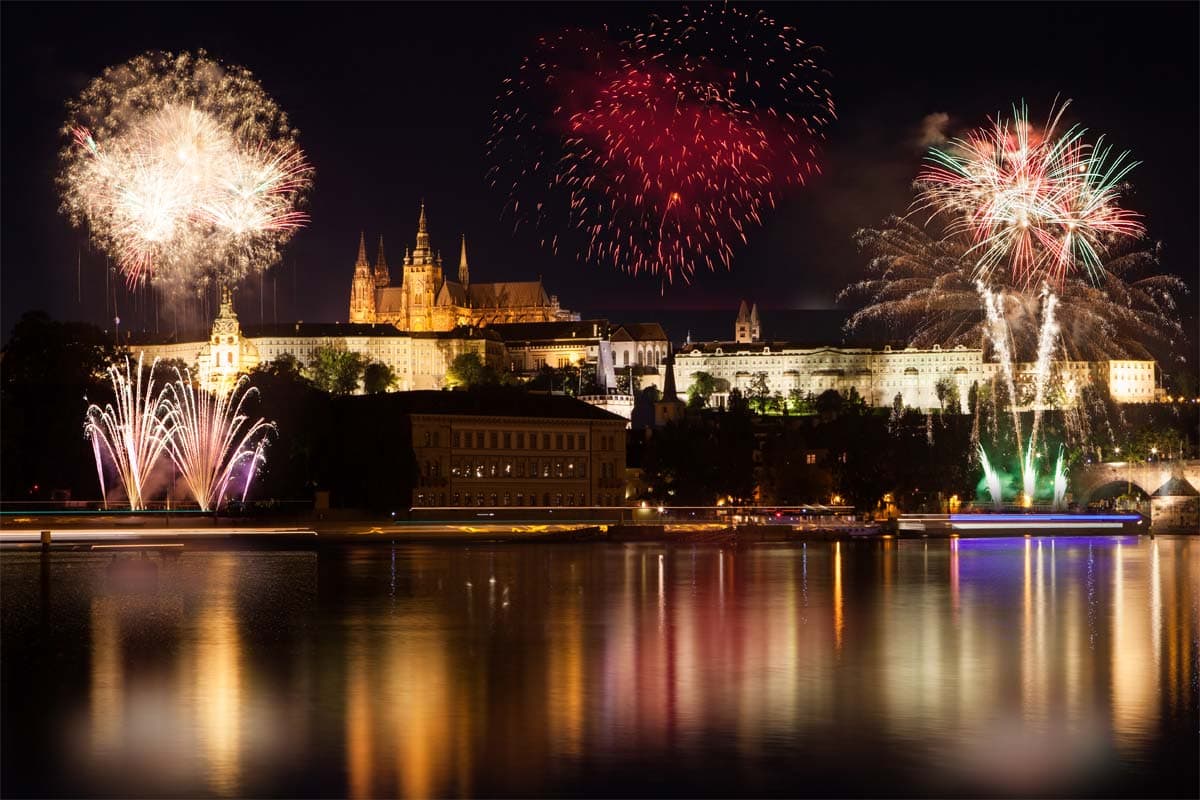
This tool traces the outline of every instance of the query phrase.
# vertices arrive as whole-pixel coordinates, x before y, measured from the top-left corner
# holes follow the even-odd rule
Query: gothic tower
[[[738,314],[735,323],[735,334],[734,341],[738,343],[748,343],[752,341],[751,336],[751,319],[745,300],[740,303]]]
[[[463,234],[461,247],[460,262],[458,270],[458,281],[465,289],[469,287],[469,272],[465,239],[465,234]]]
[[[416,244],[411,254],[405,257],[403,281],[405,300],[408,309],[409,329],[417,331],[430,330],[432,323],[432,309],[435,296],[442,283],[442,270],[431,249],[424,204],[422,201],[419,216]]]
[[[374,267],[374,278],[376,288],[384,288],[390,285],[390,275],[384,252],[384,243],[382,233],[379,238],[376,261]]]
[[[678,398],[674,372],[675,359],[672,345],[669,341],[665,365],[664,386],[661,398],[654,403],[655,426],[660,427],[678,420],[684,416],[686,405]]]
[[[749,321],[750,333],[750,338],[752,342],[759,342],[761,339],[761,330],[757,304],[752,304]]]
[[[372,274],[371,267],[367,259],[365,248],[365,234],[360,233],[360,244],[351,289],[349,321],[353,323],[375,323],[375,279]]]

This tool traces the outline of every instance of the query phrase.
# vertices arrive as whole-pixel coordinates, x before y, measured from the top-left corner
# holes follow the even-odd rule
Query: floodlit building
[[[625,495],[625,419],[567,396],[502,391],[494,392],[420,392],[394,396],[397,405],[411,417],[413,449],[419,476],[412,498],[413,507],[447,506],[460,507],[554,507],[623,505]]]
[[[195,370],[201,385],[210,390],[227,390],[239,375],[248,373],[260,364],[289,354],[303,367],[310,366],[319,351],[329,349],[357,353],[369,361],[387,364],[396,375],[398,392],[443,388],[448,367],[459,354],[475,352],[482,362],[498,369],[507,367],[507,352],[497,333],[484,328],[462,328],[446,331],[404,332],[389,324],[296,323],[241,327],[233,309],[231,294],[226,290],[209,339],[172,343],[129,344],[130,350],[144,352],[146,359],[177,359]]]
[[[579,319],[579,315],[561,308],[557,296],[547,294],[540,277],[535,281],[471,282],[465,235],[461,241],[457,280],[445,277],[441,254],[431,247],[424,203],[420,210],[414,249],[403,256],[401,281],[393,285],[381,237],[374,266],[367,261],[365,236],[360,236],[360,245],[351,283],[348,320],[355,323],[384,323],[405,331],[449,331],[459,327],[482,326],[500,323],[568,321]]]
[[[985,360],[983,349],[959,346],[944,349],[936,345],[928,349],[809,346],[783,341],[763,340],[756,306],[749,310],[743,301],[735,323],[733,340],[685,344],[675,356],[674,377],[681,391],[687,390],[700,372],[714,376],[718,389],[709,403],[723,406],[733,388],[750,395],[765,382],[768,393],[786,398],[794,393],[818,395],[832,389],[846,395],[853,389],[867,404],[879,407],[891,406],[899,395],[904,406],[922,409],[939,409],[956,394],[961,410],[965,410],[972,384],[985,384],[998,374],[999,364]],[[1155,396],[1155,364],[1151,361],[1111,361],[1103,362],[1054,362],[1055,375],[1043,404],[1072,404],[1083,386],[1103,378],[1114,400],[1128,403],[1151,402]],[[1014,365],[1014,379],[1023,404],[1031,405],[1036,364],[1020,363]]]

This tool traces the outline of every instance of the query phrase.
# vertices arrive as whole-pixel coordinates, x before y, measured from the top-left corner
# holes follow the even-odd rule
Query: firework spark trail
[[[1060,331],[1055,318],[1055,308],[1058,301],[1056,296],[1047,290],[1044,294],[1042,309],[1042,320],[1034,372],[1035,390],[1033,404],[1034,413],[1030,436],[1031,448],[1036,446],[1045,400],[1045,394],[1053,366],[1052,361]]]
[[[986,312],[977,287],[969,241],[961,234],[935,239],[929,230],[894,216],[877,229],[858,230],[854,240],[868,260],[868,277],[843,289],[838,301],[860,306],[847,321],[847,332],[898,339],[917,347],[977,346],[988,340]],[[1187,337],[1178,318],[1176,298],[1187,294],[1187,287],[1179,277],[1159,272],[1159,250],[1155,245],[1128,239],[1106,250],[1096,281],[1070,276],[1056,293],[1055,317],[1060,327],[1063,355],[1070,360],[1151,359],[1167,362],[1181,358]],[[1036,360],[1042,300],[1039,294],[996,273],[990,288],[1006,295],[1006,320],[1013,339],[1013,359],[1023,362]]]
[[[257,393],[255,389],[247,388],[248,380],[244,375],[228,393],[211,393],[194,387],[189,373],[176,370],[176,380],[163,390],[164,424],[168,433],[167,450],[202,511],[218,509],[238,466],[250,459],[243,491],[243,498],[262,452],[263,438],[275,425],[261,418],[252,422],[243,409],[247,399]]]
[[[131,284],[151,278],[169,290],[193,290],[213,280],[228,286],[277,262],[280,248],[308,218],[299,208],[312,184],[312,169],[295,143],[296,134],[281,111],[247,70],[219,64],[203,55],[148,53],[104,72],[70,106],[65,132],[70,140],[62,152],[63,169],[59,177],[63,208],[75,224],[88,227],[96,244],[116,258]]]
[[[835,115],[812,48],[769,17],[722,5],[671,19],[657,18],[619,43],[602,33],[574,30],[541,39],[536,54],[526,58],[515,76],[505,81],[488,144],[491,184],[507,195],[506,209],[516,228],[533,227],[545,248],[630,272],[661,275],[664,285],[679,277],[687,281],[697,268],[730,267],[736,243],[744,243],[789,186],[799,186],[818,171],[815,149],[823,128]]]
[[[138,355],[136,376],[131,372],[129,357],[125,358],[124,372],[115,364],[108,369],[116,402],[104,405],[90,404],[85,413],[85,433],[91,441],[103,492],[104,488],[102,455],[107,455],[125,491],[132,510],[145,509],[144,489],[147,481],[167,445],[167,435],[160,413],[160,397],[155,396],[153,372],[157,358],[149,370],[143,370],[143,358]]]
[[[1092,145],[1084,140],[1086,129],[1075,126],[1060,134],[1056,131],[1069,101],[1051,112],[1047,125],[1040,131],[1031,123],[1025,102],[1014,106],[1011,121],[998,115],[988,126],[951,141],[946,147],[931,149],[916,184],[922,189],[915,206],[948,217],[948,233],[966,233],[972,238],[976,277],[989,281],[1004,267],[1025,289],[1045,281],[1059,288],[1076,271],[1096,280],[1108,249],[1117,238],[1139,238],[1145,231],[1136,214],[1119,206],[1126,178],[1137,165],[1125,152],[1112,156],[1113,150],[1101,137]]]

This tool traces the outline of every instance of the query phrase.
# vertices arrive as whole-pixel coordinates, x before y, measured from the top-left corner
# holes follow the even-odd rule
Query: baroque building
[[[698,372],[714,376],[719,387],[710,402],[723,406],[733,388],[746,395],[760,378],[765,381],[768,392],[786,398],[794,393],[818,395],[831,389],[846,395],[853,389],[869,406],[891,406],[899,395],[902,405],[925,410],[943,407],[945,394],[939,399],[939,387],[953,387],[964,412],[972,384],[984,385],[996,376],[1001,365],[985,359],[982,348],[893,348],[887,345],[881,349],[834,346],[805,346],[785,341],[763,340],[756,306],[750,309],[743,301],[735,320],[733,340],[685,344],[674,358],[673,376],[683,391],[692,385]],[[1097,362],[1054,362],[1055,396],[1051,402],[1072,405],[1083,386],[1099,381],[1106,384],[1112,400],[1123,403],[1152,403],[1156,396],[1156,370],[1154,361],[1111,361]],[[1037,365],[1030,363],[1013,364],[1015,384],[1021,396],[1031,396]]]
[[[176,359],[193,368],[201,385],[211,391],[226,391],[232,387],[238,376],[249,372],[259,365],[286,355],[294,357],[301,367],[309,366],[319,351],[329,349],[358,353],[368,361],[386,363],[395,373],[397,391],[443,389],[447,369],[457,355],[469,352],[476,353],[482,362],[498,370],[507,367],[508,358],[504,343],[494,331],[477,328],[458,328],[447,331],[405,332],[386,324],[350,323],[289,323],[241,327],[234,309],[231,294],[224,290],[219,313],[213,324],[210,339],[168,343],[130,343],[131,352],[144,352],[146,359]]]
[[[401,281],[393,285],[380,236],[375,265],[369,264],[366,253],[365,235],[361,235],[350,291],[349,321],[353,323],[384,323],[405,331],[448,331],[457,327],[512,323],[579,321],[579,315],[561,308],[557,296],[548,294],[541,281],[471,282],[464,235],[461,241],[457,280],[450,280],[444,274],[441,254],[431,247],[425,208],[422,202],[418,220],[415,247],[403,255]]]

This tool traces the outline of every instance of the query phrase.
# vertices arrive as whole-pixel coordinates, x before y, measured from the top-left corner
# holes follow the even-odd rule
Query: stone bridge
[[[1112,484],[1130,484],[1151,495],[1173,477],[1184,477],[1192,486],[1200,489],[1200,460],[1162,460],[1164,461],[1133,463],[1125,462],[1108,462],[1086,465],[1076,465],[1071,471],[1070,480],[1075,499],[1081,504],[1086,504],[1097,491]]]

